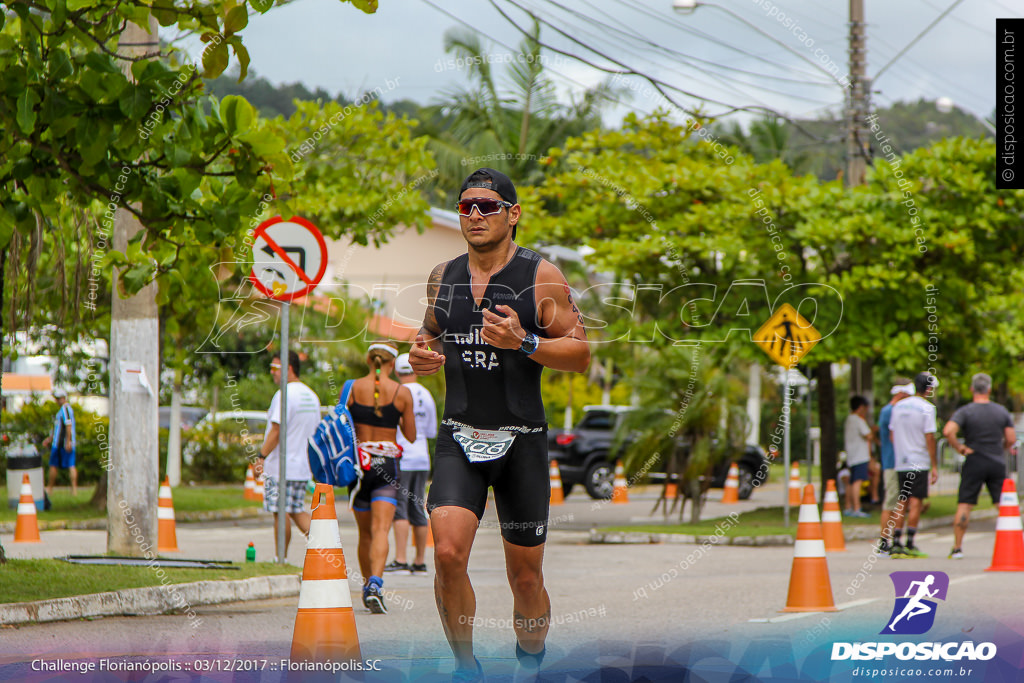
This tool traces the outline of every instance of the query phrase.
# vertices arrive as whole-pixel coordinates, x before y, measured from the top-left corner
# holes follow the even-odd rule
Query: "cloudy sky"
[[[366,15],[340,0],[298,0],[252,19],[242,35],[252,57],[252,70],[275,83],[297,82],[350,96],[380,87],[386,100],[409,99],[422,103],[436,102],[447,89],[466,80],[466,72],[452,64],[443,49],[443,34],[452,27],[472,27],[483,35],[496,61],[511,59],[522,36],[512,22],[528,27],[527,9],[542,19],[542,41],[600,66],[644,73],[680,90],[668,91],[681,105],[689,107],[706,98],[706,111],[716,115],[737,107],[765,107],[792,116],[813,117],[829,109],[838,111],[844,93],[840,81],[847,73],[847,2],[820,0],[716,0],[685,16],[673,11],[672,0],[449,0],[381,0],[377,14]],[[873,103],[880,107],[901,100],[949,98],[955,105],[979,116],[990,116],[995,104],[995,18],[1024,15],[1014,0],[866,0],[868,75],[884,71],[873,85]],[[546,51],[545,63],[564,97],[599,82],[608,75],[574,58]],[[611,113],[617,117],[629,109],[647,113],[664,102],[649,84],[634,75],[617,83],[631,89]],[[901,57],[896,56],[951,5],[955,8]]]

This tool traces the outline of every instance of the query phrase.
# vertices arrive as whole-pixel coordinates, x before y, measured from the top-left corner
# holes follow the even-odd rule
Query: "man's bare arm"
[[[434,267],[428,279],[427,288],[427,304],[422,325],[417,336],[415,344],[410,350],[409,356],[410,364],[417,375],[424,375],[433,374],[444,365],[445,359],[443,355],[442,331],[436,319],[435,306],[447,262]]]

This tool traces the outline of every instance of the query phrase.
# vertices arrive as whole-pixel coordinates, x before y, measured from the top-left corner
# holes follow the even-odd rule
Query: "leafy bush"
[[[263,436],[263,432],[255,433],[243,422],[237,422],[232,419],[226,419],[214,424],[204,423],[188,432],[183,450],[190,456],[190,461],[183,464],[183,479],[199,482],[235,482],[244,481],[246,470],[252,458],[258,455]]]

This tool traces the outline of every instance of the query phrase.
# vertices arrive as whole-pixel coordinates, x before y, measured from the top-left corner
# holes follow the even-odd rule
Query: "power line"
[[[895,56],[884,66],[875,75],[871,80],[875,83],[888,68],[908,51],[922,38],[956,7],[964,1],[962,0],[954,0],[954,2],[922,31]]]
[[[738,78],[720,74],[718,78],[731,81],[747,87],[754,86],[765,92],[773,93],[785,97],[820,104],[825,104],[822,100],[810,98],[770,88],[763,85],[758,86]],[[580,18],[590,24],[595,24],[599,27],[631,38],[628,34],[616,28],[567,8],[553,0],[546,1],[562,10]],[[688,58],[688,56],[649,40],[640,38],[640,42],[664,53],[680,55],[684,58]],[[769,106],[749,93],[730,86],[720,81],[711,85],[728,87],[739,95],[759,101],[763,106]],[[674,61],[700,71],[701,68],[675,57]],[[572,29],[594,36],[594,34],[580,27],[564,22]],[[751,72],[744,72],[761,78],[764,75]],[[643,55],[639,55],[634,52],[634,56],[644,59],[649,59]],[[604,39],[606,36],[597,35],[597,39]],[[815,84],[827,86],[829,84]],[[689,77],[696,79],[693,75]],[[626,49],[620,46],[619,49]]]

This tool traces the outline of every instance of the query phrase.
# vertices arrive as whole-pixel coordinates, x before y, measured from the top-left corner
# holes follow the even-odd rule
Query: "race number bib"
[[[454,431],[453,436],[456,442],[460,445],[470,462],[486,462],[496,460],[505,455],[515,440],[516,434],[504,431],[496,431],[465,428]]]

